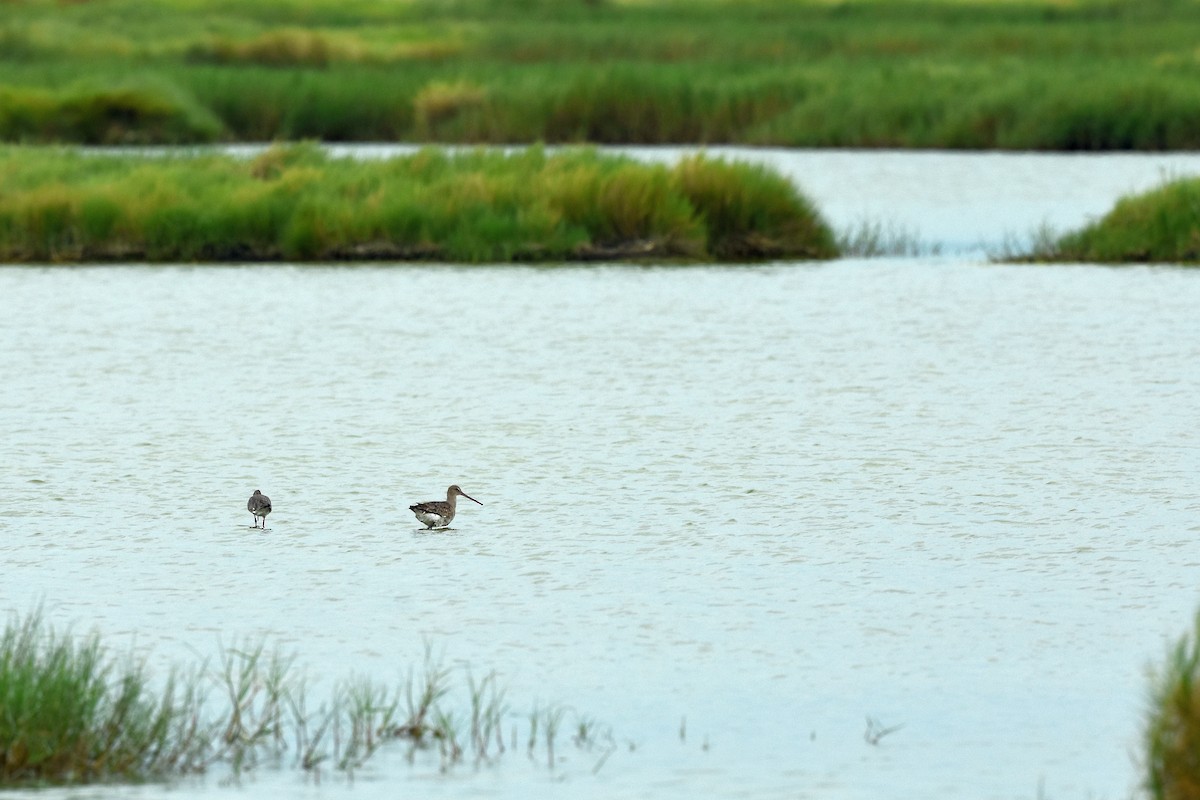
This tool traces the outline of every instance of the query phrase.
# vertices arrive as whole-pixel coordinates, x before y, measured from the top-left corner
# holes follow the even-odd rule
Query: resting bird
[[[409,506],[410,510],[414,512],[417,519],[426,525],[428,529],[443,528],[449,525],[456,513],[456,496],[461,496],[482,505],[479,501],[463,492],[458,485],[451,485],[447,490],[447,496],[445,501],[431,501],[419,503]]]
[[[247,506],[248,511],[253,514],[256,529],[260,518],[262,521],[262,527],[265,531],[265,519],[272,509],[271,501],[268,497],[262,494],[260,490],[256,489],[248,501]]]

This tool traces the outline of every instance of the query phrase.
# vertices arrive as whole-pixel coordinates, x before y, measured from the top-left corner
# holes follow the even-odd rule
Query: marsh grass
[[[837,250],[845,257],[873,258],[884,257],[907,257],[940,255],[941,249],[937,243],[929,243],[922,240],[916,231],[893,222],[884,222],[877,220],[864,220],[837,233]]]
[[[114,82],[78,81],[64,88],[0,87],[0,137],[12,141],[66,141],[94,145],[167,144],[209,142],[219,138],[224,126],[210,110],[198,104],[194,97],[176,85],[159,80],[122,79]]]
[[[1155,800],[1192,800],[1200,795],[1200,616],[1198,614],[1190,636],[1184,636],[1169,653],[1164,668],[1152,674],[1148,713],[1144,734],[1145,762],[1145,786]]]
[[[9,623],[0,639],[0,772],[0,786],[147,779],[204,771],[213,758],[213,728],[200,720],[204,691],[198,674],[172,672],[160,692],[152,693],[145,665],[135,661],[120,662],[107,655],[96,636],[80,638],[54,632],[46,626],[39,611]]]
[[[456,133],[448,129],[451,124],[461,121],[466,115],[479,112],[484,106],[487,91],[477,84],[461,80],[454,82],[434,81],[422,87],[413,100],[414,123],[417,138],[426,141],[436,141],[441,139],[460,140],[468,137],[461,133]]]
[[[267,650],[261,642],[222,647],[214,664],[206,660],[192,670],[172,669],[164,682],[154,681],[142,662],[115,658],[94,635],[80,637],[53,632],[39,611],[10,620],[0,640],[0,788],[36,785],[165,780],[222,767],[234,781],[261,768],[297,767],[317,779],[328,773],[353,777],[383,747],[406,741],[410,764],[417,752],[432,752],[444,772],[471,758],[476,765],[496,762],[506,753],[500,729],[510,716],[505,690],[494,671],[477,680],[467,671],[465,701],[455,698],[453,674],[427,647],[423,665],[393,687],[360,675],[335,683],[328,697],[313,709],[306,679],[293,656]],[[562,705],[536,710],[530,748],[545,748],[548,766],[553,769],[560,725],[568,712]],[[595,747],[598,722],[581,716],[575,746],[583,753]]]
[[[284,27],[263,32],[245,41],[225,36],[214,36],[204,41],[189,45],[184,58],[191,62],[227,64],[240,63],[276,67],[302,66],[324,68],[332,61],[355,61],[358,52],[357,48],[339,46],[330,36],[318,31],[292,27]]]
[[[265,0],[259,3],[111,0],[77,3],[28,0],[6,4],[0,34],[0,140],[36,142],[151,142],[302,139],[472,142],[719,143],[797,146],[1059,149],[1183,149],[1200,147],[1200,62],[1194,45],[1200,35],[1200,6],[1184,2],[887,0],[759,0],[750,8],[733,0],[620,2],[381,0]],[[159,89],[114,98],[111,88],[149,81]],[[92,76],[87,86],[65,89],[80,73]]]
[[[115,260],[181,261],[434,259],[467,262],[546,261],[644,258],[679,259],[829,258],[837,254],[832,234],[810,203],[786,180],[760,167],[696,156],[671,169],[583,149],[548,155],[540,146],[514,152],[478,151],[454,154],[430,148],[408,157],[368,162],[329,157],[314,145],[276,146],[249,160],[219,155],[186,155],[151,158],[16,147],[0,148],[0,173],[5,175],[5,192],[0,195],[0,261],[70,262]]]
[[[559,705],[547,705],[534,713],[540,713],[540,722],[543,733],[548,768],[553,770],[555,766],[555,746],[560,728],[568,711],[566,707]]]
[[[1149,262],[1195,264],[1200,261],[1200,178],[1184,178],[1169,181],[1151,191],[1119,199],[1111,210],[1099,219],[1075,231],[1059,234],[1046,230],[1035,233],[1028,252],[1015,260],[1065,262],[1114,263]]]
[[[1023,236],[1010,231],[1005,234],[1002,241],[987,249],[987,257],[994,262],[1007,262],[1026,263],[1041,260],[1054,260],[1053,255],[1058,252],[1058,241],[1064,235],[1046,221],[1033,228]]]
[[[505,701],[505,690],[499,686],[497,676],[493,671],[477,682],[472,674],[468,673],[467,679],[470,698],[471,742],[477,762],[488,760],[505,752],[502,733],[502,723],[509,709]]]
[[[702,155],[682,159],[673,173],[685,197],[695,210],[706,231],[706,250],[719,258],[728,260],[798,256],[806,258],[831,258],[838,254],[834,235],[813,206],[791,189],[788,180],[762,166],[714,161]]]
[[[260,758],[281,753],[285,746],[285,715],[289,709],[289,698],[293,693],[291,676],[294,659],[277,653],[265,654],[263,644],[221,650],[221,670],[213,682],[224,690],[227,712],[220,732],[218,756],[229,761],[235,774],[258,766]]]

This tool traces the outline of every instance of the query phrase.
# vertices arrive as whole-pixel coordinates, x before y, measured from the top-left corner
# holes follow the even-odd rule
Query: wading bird
[[[410,510],[414,512],[417,519],[426,525],[428,529],[443,528],[449,525],[456,513],[456,496],[462,496],[483,506],[481,502],[463,492],[458,485],[451,485],[447,490],[446,501],[431,501],[419,503],[409,506]]]
[[[262,494],[257,488],[247,502],[247,509],[253,515],[255,523],[254,527],[258,528],[258,520],[262,519],[262,527],[265,531],[265,519],[272,509],[271,501],[268,497]]]

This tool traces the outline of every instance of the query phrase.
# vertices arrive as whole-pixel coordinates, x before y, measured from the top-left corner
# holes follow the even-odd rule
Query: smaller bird
[[[442,528],[447,527],[454,517],[456,512],[456,500],[459,495],[483,506],[481,502],[463,492],[458,485],[452,485],[448,487],[446,501],[431,501],[419,503],[409,506],[410,510],[414,512],[417,519],[426,525],[427,529]]]
[[[265,518],[272,510],[272,504],[268,496],[262,494],[261,490],[256,489],[247,502],[247,509],[253,515],[255,523],[254,527],[259,527],[258,523],[261,518],[262,521],[262,527],[265,531]]]

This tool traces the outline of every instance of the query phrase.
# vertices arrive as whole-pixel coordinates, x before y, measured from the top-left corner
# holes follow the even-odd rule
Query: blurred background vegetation
[[[1040,0],[749,0],[262,0],[253,4],[228,0],[9,0],[0,4],[0,141],[126,144],[291,140],[481,143],[728,143],[789,146],[989,148],[1067,150],[1200,148],[1200,4],[1178,0]]]

